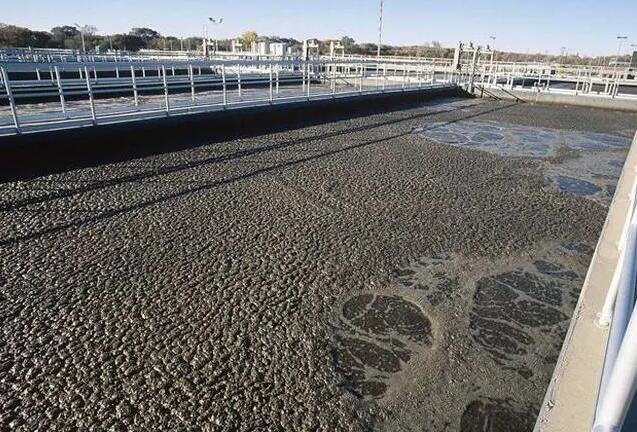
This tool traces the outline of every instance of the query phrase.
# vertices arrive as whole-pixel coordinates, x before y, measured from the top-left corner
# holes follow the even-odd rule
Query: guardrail
[[[248,62],[215,61],[210,62],[155,64],[151,67],[136,63],[117,65],[114,69],[104,64],[82,65],[54,64],[42,71],[35,65],[24,64],[0,66],[0,101],[9,106],[10,116],[0,117],[0,135],[7,135],[176,115],[196,113],[225,109],[399,91],[410,91],[430,87],[455,85],[458,79],[450,76],[445,81],[437,79],[434,70],[418,64],[376,64],[335,61],[294,62],[288,61]]]
[[[635,306],[635,298],[637,275],[637,176],[635,176],[632,186],[626,197],[629,204],[627,208],[618,248],[619,256],[612,280],[601,311],[596,322],[600,327],[609,329],[599,390],[593,432],[620,431],[637,390],[637,306]],[[637,134],[632,144],[637,146]],[[637,168],[631,168],[637,173]]]

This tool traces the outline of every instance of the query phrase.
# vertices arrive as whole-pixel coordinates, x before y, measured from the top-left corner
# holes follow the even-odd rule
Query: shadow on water
[[[329,134],[314,135],[293,141],[245,149],[235,153],[196,161],[190,161],[168,167],[150,170],[142,173],[111,179],[52,193],[44,196],[30,198],[6,203],[0,206],[0,211],[12,211],[31,204],[45,203],[72,196],[151,178],[208,165],[287,148],[292,148],[316,140],[339,136],[421,118],[449,111],[448,109],[412,115],[395,120],[374,122],[368,125],[347,129]],[[219,180],[200,183],[195,186],[180,190],[128,206],[107,210],[99,214],[41,229],[26,234],[0,239],[0,247],[34,239],[108,219],[202,191],[226,185],[260,175],[304,164],[323,158],[390,141],[413,133],[411,129],[402,133],[322,152],[312,156],[299,158],[254,170],[248,173]],[[475,117],[509,108],[516,104],[508,104],[500,107],[483,109],[450,122],[453,122]],[[414,108],[414,104],[402,106],[402,109]],[[367,111],[367,115],[372,113],[385,112],[377,110]],[[199,145],[210,144],[209,139]]]

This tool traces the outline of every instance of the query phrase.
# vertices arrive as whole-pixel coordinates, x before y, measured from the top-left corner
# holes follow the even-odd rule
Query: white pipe
[[[637,266],[636,262],[637,252],[637,226],[634,216],[626,236],[626,246],[622,252],[621,263],[618,267],[614,275],[620,275],[617,279],[617,296],[613,313],[611,326],[605,353],[602,377],[599,393],[599,400],[602,400],[608,388],[608,383],[613,372],[617,356],[623,342],[626,329],[631,318],[631,313],[633,309],[635,296],[635,279],[637,276]],[[600,409],[599,402],[597,408]]]
[[[626,256],[623,252],[626,246],[627,236],[628,238],[629,225],[635,217],[635,197],[637,193],[637,175],[636,175],[632,186],[628,196],[629,204],[625,222],[621,232],[618,248],[619,256],[616,269],[613,276],[609,290],[606,296],[604,304],[598,318],[598,325],[602,327],[608,326],[611,322],[614,305],[618,290],[619,276],[619,270],[622,266],[622,262]],[[634,142],[637,143],[637,134]]]
[[[601,400],[593,430],[595,432],[620,432],[637,387],[637,306],[633,312],[612,372],[608,381],[608,387]],[[635,267],[633,259],[633,266],[633,271]]]

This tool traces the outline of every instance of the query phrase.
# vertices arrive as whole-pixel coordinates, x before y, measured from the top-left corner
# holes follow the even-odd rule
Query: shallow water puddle
[[[542,158],[545,163],[545,176],[549,184],[560,191],[593,199],[604,204],[610,204],[631,140],[624,137],[599,133],[571,131],[516,125],[490,121],[459,121],[457,122],[437,122],[413,131],[420,136],[451,145],[485,151],[505,156]],[[568,157],[558,157],[566,152]]]

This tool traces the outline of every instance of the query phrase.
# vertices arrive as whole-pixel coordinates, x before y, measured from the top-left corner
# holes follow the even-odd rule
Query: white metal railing
[[[608,290],[602,310],[598,316],[597,322],[601,327],[609,328],[608,336],[593,428],[594,432],[612,432],[620,431],[637,389],[637,307],[635,303],[635,296],[637,276],[637,168],[632,168],[636,171],[631,174],[635,177],[628,195],[628,207],[618,246],[619,256],[610,286]],[[633,142],[633,146],[637,145],[637,134]],[[627,171],[621,175],[628,175]],[[624,198],[619,196],[614,199]]]
[[[0,101],[9,106],[10,116],[0,116],[0,135],[15,134],[163,116],[177,115],[238,107],[399,91],[409,91],[436,86],[452,86],[462,81],[463,77],[450,75],[437,79],[434,69],[423,64],[390,64],[352,63],[341,61],[250,61],[246,62],[220,61],[141,64],[137,63],[95,64],[51,64],[44,67],[40,64],[0,65]]]

